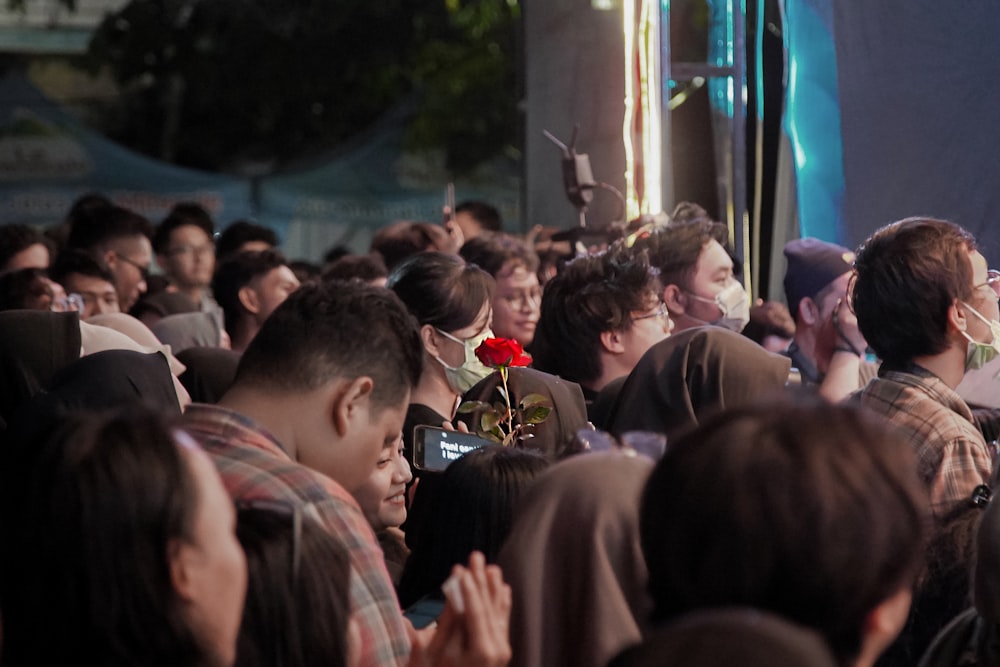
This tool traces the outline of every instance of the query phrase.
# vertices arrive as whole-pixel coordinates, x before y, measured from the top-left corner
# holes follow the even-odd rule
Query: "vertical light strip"
[[[643,199],[641,207],[643,213],[657,213],[662,210],[661,187],[661,142],[659,74],[659,9],[657,0],[642,0],[640,20],[642,43],[640,55],[641,79],[641,88],[643,148]]]
[[[635,77],[634,69],[636,32],[635,5],[636,0],[623,0],[624,58],[624,83],[625,89],[623,131],[623,141],[625,153],[626,220],[631,220],[639,216],[640,210],[635,184],[635,147],[633,143],[633,125],[635,109],[634,87]]]

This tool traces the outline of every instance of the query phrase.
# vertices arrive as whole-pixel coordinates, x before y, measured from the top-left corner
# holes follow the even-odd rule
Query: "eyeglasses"
[[[54,312],[69,312],[73,311],[80,312],[84,311],[84,299],[79,293],[72,293],[67,295],[53,298],[50,310]]]
[[[661,302],[653,312],[630,318],[633,322],[641,320],[653,318],[668,319],[669,315],[666,305]]]
[[[148,281],[150,277],[150,273],[149,268],[123,255],[119,254],[118,253],[117,258],[134,267],[139,271],[144,281]]]
[[[310,503],[306,505],[278,500],[256,499],[246,500],[240,499],[235,502],[236,507],[239,512],[250,511],[257,511],[268,512],[290,518],[292,523],[291,581],[293,585],[298,581],[301,560],[302,526],[304,514],[310,513],[314,519],[318,519],[315,506]]]
[[[987,273],[987,281],[981,284],[974,286],[974,289],[977,290],[984,286],[989,286],[996,296],[1000,299],[1000,270],[989,269]]]
[[[520,292],[510,296],[504,296],[500,297],[512,308],[521,309],[539,305],[541,300],[541,290],[537,288],[536,289]]]

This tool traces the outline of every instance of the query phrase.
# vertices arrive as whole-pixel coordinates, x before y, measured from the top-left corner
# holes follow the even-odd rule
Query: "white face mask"
[[[749,311],[749,295],[740,283],[734,280],[728,286],[715,295],[715,299],[709,299],[692,293],[688,294],[694,299],[715,305],[720,309],[721,317],[711,322],[705,322],[692,317],[692,319],[716,326],[724,327],[739,334],[748,323],[750,318]]]
[[[996,320],[988,320],[975,309],[963,302],[966,308],[982,321],[990,326],[992,338],[989,343],[984,343],[974,340],[967,332],[962,331],[963,336],[969,341],[965,367],[965,371],[980,369],[1000,355],[1000,323]]]
[[[463,394],[492,373],[493,369],[486,366],[477,358],[475,352],[485,339],[494,337],[493,333],[489,328],[476,337],[463,340],[437,328],[438,333],[455,342],[462,344],[464,348],[464,360],[462,364],[455,367],[450,366],[439,357],[434,357],[444,368],[448,383],[452,390],[459,394]]]

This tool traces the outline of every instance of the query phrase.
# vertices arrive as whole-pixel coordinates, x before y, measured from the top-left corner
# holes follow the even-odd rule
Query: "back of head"
[[[172,233],[175,229],[187,225],[199,227],[211,240],[215,235],[214,223],[208,211],[199,204],[191,202],[183,202],[175,205],[170,211],[167,216],[156,228],[151,240],[153,251],[157,254],[163,254],[167,252]]]
[[[232,223],[221,232],[216,243],[216,256],[220,260],[242,250],[243,245],[249,243],[263,244],[271,248],[275,248],[280,245],[277,235],[272,229],[243,220],[239,220]]]
[[[975,606],[980,616],[994,624],[1000,623],[1000,570],[1000,502],[990,501],[979,524],[975,562],[973,569],[973,594]],[[994,482],[998,476],[994,475]]]
[[[316,389],[338,378],[370,377],[375,381],[371,399],[380,407],[401,403],[419,379],[422,370],[423,346],[412,317],[397,297],[385,289],[350,283],[339,283],[334,285],[306,285],[297,290],[269,316],[243,355],[237,372],[236,385],[271,391],[304,392]]]
[[[971,297],[973,277],[969,253],[976,249],[974,238],[959,226],[947,221],[925,218],[908,218],[880,228],[859,247],[855,264],[857,274],[851,291],[852,303],[861,333],[878,356],[892,368],[907,364],[916,357],[936,354],[946,349],[948,343],[946,326],[947,314],[956,299],[967,300]]]
[[[469,240],[462,247],[459,254],[469,263],[479,266],[495,278],[503,270],[509,270],[521,265],[528,273],[534,273],[538,270],[539,260],[534,250],[523,241],[510,235],[499,233],[486,233]]]
[[[925,525],[926,491],[917,474],[915,456],[908,443],[857,407],[823,405],[773,405],[730,411],[672,444],[652,474],[644,492],[640,522],[643,549],[649,568],[655,620],[665,621],[694,610],[730,606],[754,606],[819,631],[842,663],[859,656],[867,616],[881,604],[910,585],[920,561]]]
[[[430,251],[445,251],[448,246],[447,232],[440,226],[422,222],[400,221],[378,230],[373,238],[370,250],[377,253],[383,258],[390,273],[406,259],[420,253]]]
[[[183,618],[182,602],[173,589],[168,556],[170,539],[191,539],[196,501],[196,486],[164,422],[154,414],[135,409],[113,415],[73,417],[50,424],[45,436],[12,453],[4,474],[0,512],[5,543],[30,545],[31,549],[1,549],[0,596],[3,601],[3,664],[131,664],[158,665],[201,664],[203,656]],[[52,628],[59,628],[59,641],[53,641]]]
[[[388,276],[388,270],[380,255],[374,254],[364,255],[346,255],[337,259],[324,269],[322,275],[322,281],[340,281],[359,280],[370,284],[380,279],[384,281]]]
[[[571,665],[601,667],[622,648],[641,639],[650,605],[645,591],[646,570],[639,542],[638,512],[641,489],[653,466],[648,458],[609,452],[577,455],[550,467],[524,494],[516,509],[515,520],[498,560],[513,591],[512,628],[511,636],[516,665]],[[571,610],[577,622],[568,624],[565,615],[551,610]]]
[[[586,383],[598,378],[602,371],[599,354],[602,332],[627,330],[631,326],[633,313],[646,311],[658,301],[660,287],[645,252],[634,252],[616,244],[603,253],[579,258],[567,264],[561,272],[547,284],[542,297],[541,313],[532,348],[534,367],[575,382]]]
[[[114,277],[107,265],[102,262],[89,253],[76,249],[66,249],[59,254],[50,270],[51,279],[65,286],[68,277],[72,274],[78,274],[103,280],[113,285]]]
[[[499,232],[502,230],[502,221],[499,211],[493,206],[487,203],[480,201],[466,201],[457,205],[455,209],[455,214],[464,213],[470,216],[481,226],[484,231]]]
[[[428,252],[410,257],[391,272],[386,286],[398,296],[421,325],[427,324],[446,332],[454,331],[470,325],[476,321],[484,306],[490,302],[495,284],[493,278],[480,268],[468,264],[460,257],[444,253]]]
[[[348,648],[348,624],[350,617],[350,562],[345,548],[309,514],[308,506],[266,507],[251,503],[238,511],[237,535],[247,557],[249,585],[238,640],[237,665],[279,665],[293,667],[321,664],[339,667],[347,664]]]
[[[78,220],[72,225],[67,245],[72,248],[90,251],[105,249],[109,243],[119,239],[139,236],[152,237],[152,226],[147,219],[134,212],[119,206],[96,210],[94,214]]]
[[[821,635],[774,615],[748,608],[730,608],[692,613],[656,630],[643,644],[629,651],[613,662],[610,667],[656,667],[667,664],[673,667],[716,667],[720,665],[737,665],[744,667],[835,667],[836,663]]]
[[[435,483],[426,485],[433,495],[430,499],[430,512],[421,524],[400,582],[400,598],[404,606],[437,589],[446,580],[455,564],[465,563],[473,550],[481,551],[489,562],[494,562],[502,544],[510,529],[515,505],[522,492],[549,464],[544,457],[534,452],[496,445],[484,447],[467,453],[450,465]]]
[[[852,270],[854,253],[845,247],[813,238],[794,239],[786,244],[783,251],[787,261],[783,283],[789,310],[794,318],[798,318],[799,305],[802,299],[807,297],[815,299],[821,291],[840,276]]]
[[[275,250],[239,252],[228,257],[216,268],[211,285],[213,296],[223,311],[226,330],[232,330],[246,311],[240,300],[239,291],[256,277],[265,275],[276,268],[287,265],[287,260],[281,253]]]

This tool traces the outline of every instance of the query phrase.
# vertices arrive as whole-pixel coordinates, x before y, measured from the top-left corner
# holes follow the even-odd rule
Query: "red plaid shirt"
[[[314,504],[327,529],[348,549],[351,560],[351,595],[353,616],[362,628],[361,664],[369,667],[406,664],[410,647],[402,615],[376,537],[354,498],[335,481],[292,460],[275,438],[250,419],[233,411],[211,405],[193,404],[185,412],[181,427],[199,441],[212,458],[230,495],[237,500],[274,500]]]

